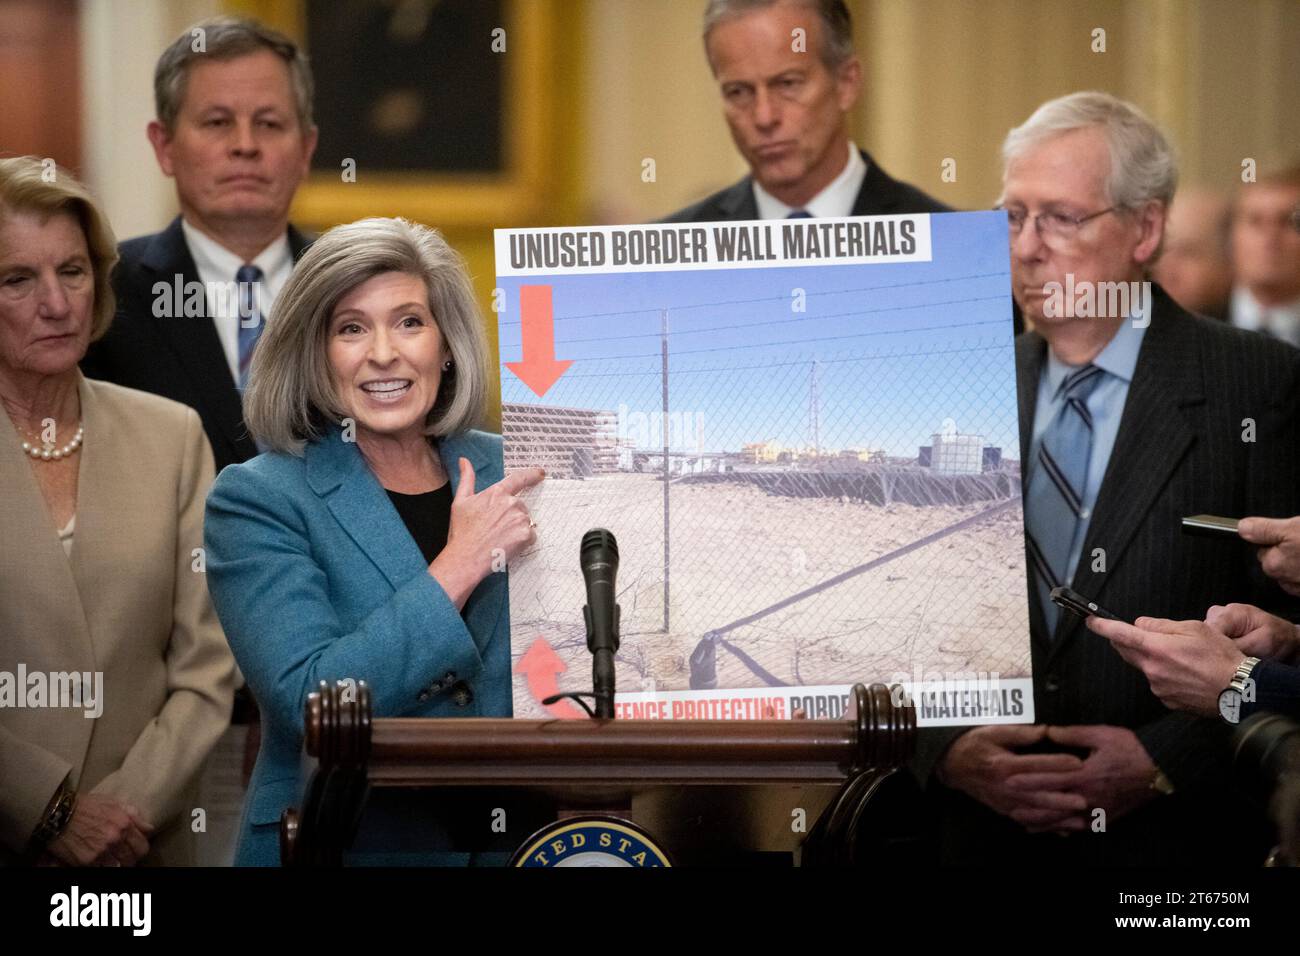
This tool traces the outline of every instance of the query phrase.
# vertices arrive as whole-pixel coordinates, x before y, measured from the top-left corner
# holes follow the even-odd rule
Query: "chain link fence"
[[[877,348],[837,348],[871,333],[712,348],[697,348],[702,315],[683,322],[667,309],[659,314],[659,332],[627,336],[638,351],[578,361],[542,401],[504,369],[503,420],[507,469],[540,464],[549,475],[528,501],[540,528],[538,545],[511,565],[511,611],[515,651],[543,637],[566,668],[558,684],[564,690],[583,688],[589,668],[581,611],[585,598],[577,561],[579,539],[590,527],[607,527],[618,537],[622,648],[618,657],[620,690],[839,685],[862,681],[986,674],[1010,678],[1030,673],[1011,325],[954,318],[905,330],[904,344]]]

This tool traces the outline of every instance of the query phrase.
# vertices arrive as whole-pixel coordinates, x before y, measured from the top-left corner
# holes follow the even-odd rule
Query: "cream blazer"
[[[210,750],[229,723],[235,679],[234,662],[208,597],[201,547],[205,498],[213,478],[213,458],[197,413],[177,402],[83,377],[79,387],[84,431],[72,552],[68,558],[11,421],[0,414],[0,863],[16,861],[65,776],[78,791],[107,793],[137,807],[156,829],[146,863],[176,865],[194,862],[197,779]],[[16,706],[11,692],[21,667],[28,677],[24,703],[34,703],[32,674],[102,673],[102,714],[88,718],[86,706]]]

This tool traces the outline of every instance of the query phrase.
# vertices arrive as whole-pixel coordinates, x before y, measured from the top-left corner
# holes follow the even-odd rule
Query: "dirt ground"
[[[670,485],[669,626],[664,632],[664,506],[662,481],[648,474],[619,474],[583,480],[548,480],[527,499],[540,533],[537,547],[511,564],[512,649],[515,661],[541,635],[568,668],[557,679],[560,690],[589,689],[591,677],[581,613],[586,598],[578,561],[579,541],[590,527],[607,527],[618,538],[622,646],[616,667],[619,691],[688,689],[688,657],[704,634],[768,610],[761,618],[726,631],[724,637],[781,680],[800,685],[949,678],[980,671],[1006,678],[1028,676],[1030,659],[1021,521],[1018,503],[974,525],[773,611],[773,605],[990,507],[991,501],[964,506],[877,506],[834,499],[779,497],[744,483],[701,484],[679,481]],[[732,653],[718,651],[719,688],[763,687],[763,681]],[[515,677],[516,715],[542,715],[523,679]]]

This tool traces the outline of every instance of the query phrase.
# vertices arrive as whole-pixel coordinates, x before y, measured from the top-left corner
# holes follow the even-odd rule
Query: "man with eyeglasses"
[[[1147,865],[1185,863],[1259,865],[1269,840],[1263,816],[1235,803],[1230,789],[1226,725],[1210,718],[1171,712],[1153,695],[1143,674],[1047,598],[1052,587],[1066,584],[1129,621],[1141,615],[1199,619],[1210,605],[1243,602],[1278,610],[1289,599],[1263,576],[1244,541],[1182,537],[1179,518],[1196,513],[1279,516],[1296,514],[1300,351],[1186,312],[1156,285],[1142,285],[1160,247],[1177,174],[1172,152],[1160,131],[1136,108],[1105,93],[1079,93],[1046,103],[1004,141],[1004,208],[1008,211],[1013,297],[1036,328],[1016,341],[1036,725],[947,730],[924,733],[915,768],[937,796],[944,861],[966,863]],[[1128,297],[1103,294],[1106,289],[1132,290]]]

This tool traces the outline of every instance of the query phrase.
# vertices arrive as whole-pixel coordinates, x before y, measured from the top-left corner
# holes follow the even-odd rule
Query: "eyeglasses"
[[[1032,219],[1039,237],[1045,242],[1055,241],[1068,242],[1076,238],[1082,226],[1086,223],[1108,213],[1117,211],[1121,207],[1113,206],[1091,214],[1079,217],[1071,216],[1057,212],[1045,212],[1036,214],[1031,217],[1026,210],[1016,207],[998,206],[994,208],[1007,212],[1010,235],[1015,236],[1020,234],[1027,220]]]

